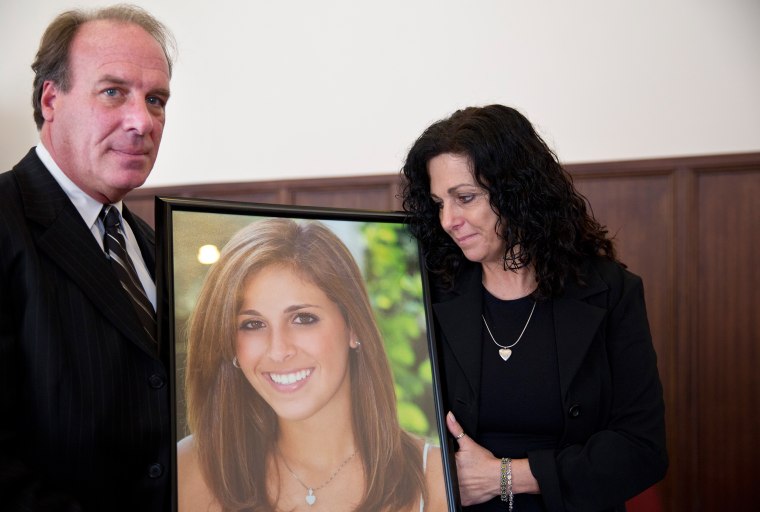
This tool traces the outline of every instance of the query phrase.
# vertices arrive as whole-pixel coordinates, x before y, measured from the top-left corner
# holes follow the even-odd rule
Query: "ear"
[[[56,100],[60,92],[56,83],[50,80],[48,80],[43,83],[40,102],[42,115],[45,121],[48,122],[53,121],[56,104]]]
[[[352,329],[350,332],[350,339],[349,344],[350,348],[355,349],[359,348],[361,344],[361,342],[356,334]]]

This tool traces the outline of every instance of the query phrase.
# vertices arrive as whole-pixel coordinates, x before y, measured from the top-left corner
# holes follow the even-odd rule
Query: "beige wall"
[[[760,3],[755,0],[645,0],[634,2],[611,0],[536,1],[490,0],[283,1],[237,1],[134,0],[164,20],[176,33],[180,48],[163,147],[148,186],[190,183],[386,173],[398,169],[410,144],[424,127],[461,106],[499,102],[517,107],[532,119],[565,162],[575,162],[760,151]],[[4,0],[0,1],[0,170],[8,170],[37,139],[30,108],[31,74],[29,67],[44,26],[69,3],[59,0]],[[103,1],[73,0],[70,5],[103,5]]]

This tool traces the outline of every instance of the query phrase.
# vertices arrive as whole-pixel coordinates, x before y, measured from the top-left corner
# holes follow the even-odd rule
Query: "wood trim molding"
[[[396,203],[400,178],[398,173],[369,175],[322,178],[305,178],[281,180],[235,182],[196,184],[182,184],[140,188],[131,192],[128,197],[131,201],[151,199],[156,196],[199,197],[215,197],[231,195],[259,194],[269,192],[284,201],[296,191],[310,190],[351,191],[357,189],[379,187],[388,187],[389,197]],[[760,152],[731,154],[597,162],[568,164],[563,165],[574,178],[599,177],[618,177],[632,175],[641,176],[673,173],[678,169],[690,169],[701,172],[720,172],[728,169],[735,171],[744,168],[751,170],[756,169],[760,162]]]

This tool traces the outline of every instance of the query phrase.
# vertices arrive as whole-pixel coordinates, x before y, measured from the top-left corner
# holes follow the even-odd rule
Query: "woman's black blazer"
[[[563,295],[552,300],[554,328],[556,335],[564,425],[557,448],[532,451],[528,455],[531,470],[539,483],[544,504],[551,511],[624,510],[624,502],[663,478],[667,467],[663,395],[647,318],[641,279],[614,262],[600,258],[586,263],[584,285],[568,284]],[[480,388],[482,286],[480,265],[469,264],[460,272],[453,291],[440,292],[433,286],[433,303],[438,349],[442,354],[445,406],[452,411],[467,433],[476,437]]]

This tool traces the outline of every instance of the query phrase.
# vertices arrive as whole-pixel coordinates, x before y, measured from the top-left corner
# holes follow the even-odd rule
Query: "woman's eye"
[[[466,194],[458,196],[458,199],[460,203],[466,204],[470,202],[475,198],[475,194]]]
[[[258,330],[264,328],[265,326],[264,322],[260,320],[256,320],[250,319],[252,320],[246,320],[241,323],[239,327],[240,330]]]
[[[317,316],[310,313],[297,313],[292,321],[296,324],[311,324],[315,323],[319,320]]]

